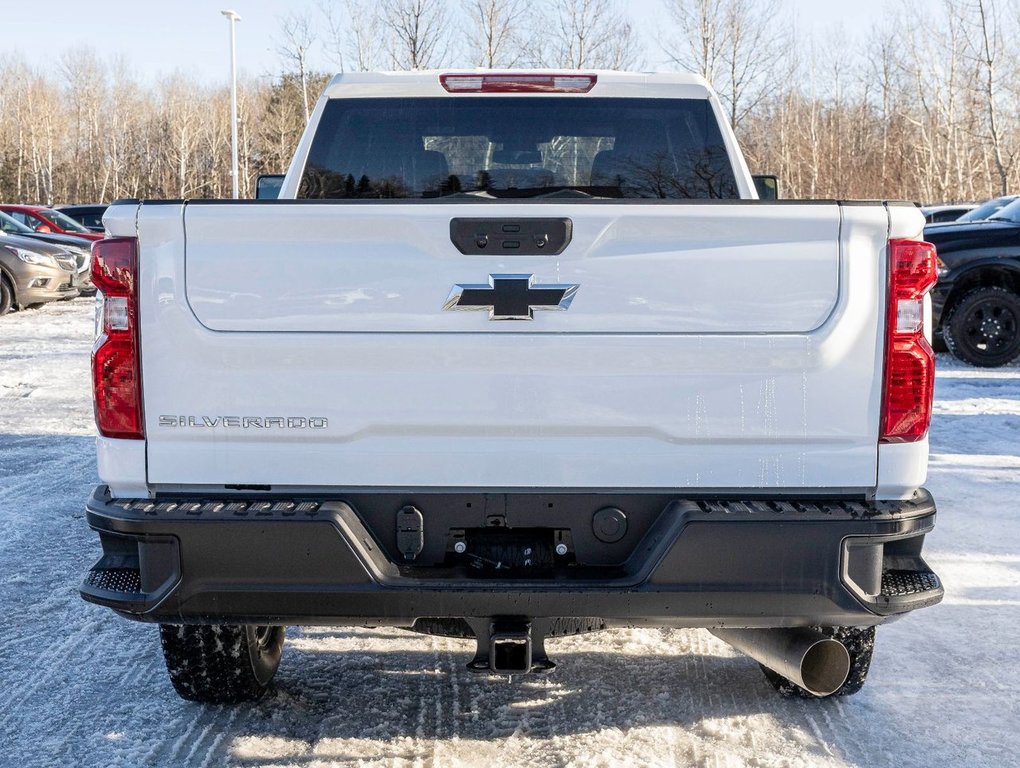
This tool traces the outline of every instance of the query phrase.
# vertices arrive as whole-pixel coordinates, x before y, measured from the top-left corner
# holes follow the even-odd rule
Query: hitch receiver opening
[[[532,622],[525,619],[466,619],[476,636],[477,647],[475,658],[467,665],[471,671],[505,675],[515,675],[549,671],[556,666],[546,656],[544,646],[545,632],[542,628],[545,623],[540,621],[538,629],[534,631]]]
[[[527,623],[518,628],[511,627],[501,628],[497,630],[495,626],[490,639],[490,671],[500,674],[523,674],[531,671],[532,663],[531,625]]]

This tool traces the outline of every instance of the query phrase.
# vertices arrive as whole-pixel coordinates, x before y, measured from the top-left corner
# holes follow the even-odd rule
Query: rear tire
[[[161,642],[169,676],[177,693],[186,700],[212,704],[234,703],[257,700],[265,694],[278,668],[283,650],[285,630],[282,626],[226,625],[160,625]]]
[[[859,692],[865,683],[873,655],[876,631],[874,627],[859,628],[855,627],[823,627],[818,629],[824,635],[838,640],[846,646],[850,659],[850,669],[846,680],[842,686],[829,696],[848,696]],[[760,665],[767,680],[784,697],[817,699],[829,697],[820,697],[805,690],[783,676],[764,666]]]
[[[8,313],[13,308],[14,300],[14,292],[7,279],[6,276],[0,275],[0,316]]]
[[[997,367],[1007,364],[1020,355],[1020,296],[1006,288],[998,287],[979,287],[968,292],[953,304],[943,324],[943,337],[950,352],[960,360],[981,367]]]

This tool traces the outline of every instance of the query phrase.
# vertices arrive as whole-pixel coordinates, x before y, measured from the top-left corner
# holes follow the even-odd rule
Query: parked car
[[[954,223],[959,223],[979,221],[983,221],[994,215],[1004,207],[1020,197],[1016,195],[1008,195],[990,199],[982,203],[976,207],[960,216]]]
[[[79,273],[75,258],[61,247],[13,235],[1,234],[0,239],[0,316],[9,311],[47,302],[73,298],[79,294]]]
[[[43,206],[0,204],[0,211],[8,214],[15,219],[37,232],[75,235],[92,240],[98,240],[102,238],[102,234],[91,231],[73,219],[57,210]]]
[[[92,240],[73,235],[35,232],[9,215],[0,211],[0,232],[10,235],[15,235],[37,241],[59,246],[73,255],[76,261],[80,282],[80,292],[89,296],[95,292],[90,275],[91,253]]]
[[[977,207],[973,204],[955,204],[951,205],[938,205],[922,206],[921,210],[925,217],[925,222],[931,224],[952,222]]]
[[[57,210],[62,213],[73,219],[91,231],[100,233],[104,233],[104,227],[102,221],[102,217],[108,206],[104,204],[90,204],[86,205],[66,205],[58,206]]]
[[[977,366],[990,367],[1005,365],[1020,356],[1020,198],[1000,209],[989,220],[931,227],[925,229],[925,239],[936,246],[939,257],[939,281],[932,293],[934,324],[950,352],[960,359]]]

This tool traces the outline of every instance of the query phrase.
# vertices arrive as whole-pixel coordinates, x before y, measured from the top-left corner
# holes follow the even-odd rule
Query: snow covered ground
[[[783,701],[775,695],[753,663],[703,631],[612,631],[549,644],[560,669],[547,679],[493,680],[466,672],[469,644],[385,630],[291,629],[275,692],[255,707],[203,707],[178,700],[166,679],[155,627],[128,622],[78,599],[77,582],[98,555],[98,542],[83,520],[83,503],[95,477],[88,367],[92,328],[92,301],[81,299],[0,318],[0,603],[6,620],[0,638],[0,766],[242,765],[246,766],[431,765],[982,766],[1016,765],[1020,742],[1020,366],[988,372],[940,358],[930,486],[941,508],[938,527],[927,543],[928,560],[947,583],[945,603],[880,629],[872,674],[862,694],[839,701]]]

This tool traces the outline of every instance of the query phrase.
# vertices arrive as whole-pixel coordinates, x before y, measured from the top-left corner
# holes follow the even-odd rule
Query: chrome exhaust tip
[[[847,649],[842,642],[807,628],[786,629],[709,629],[711,633],[736,649],[812,694],[819,697],[829,696],[839,690],[847,680],[850,670],[850,657]]]

